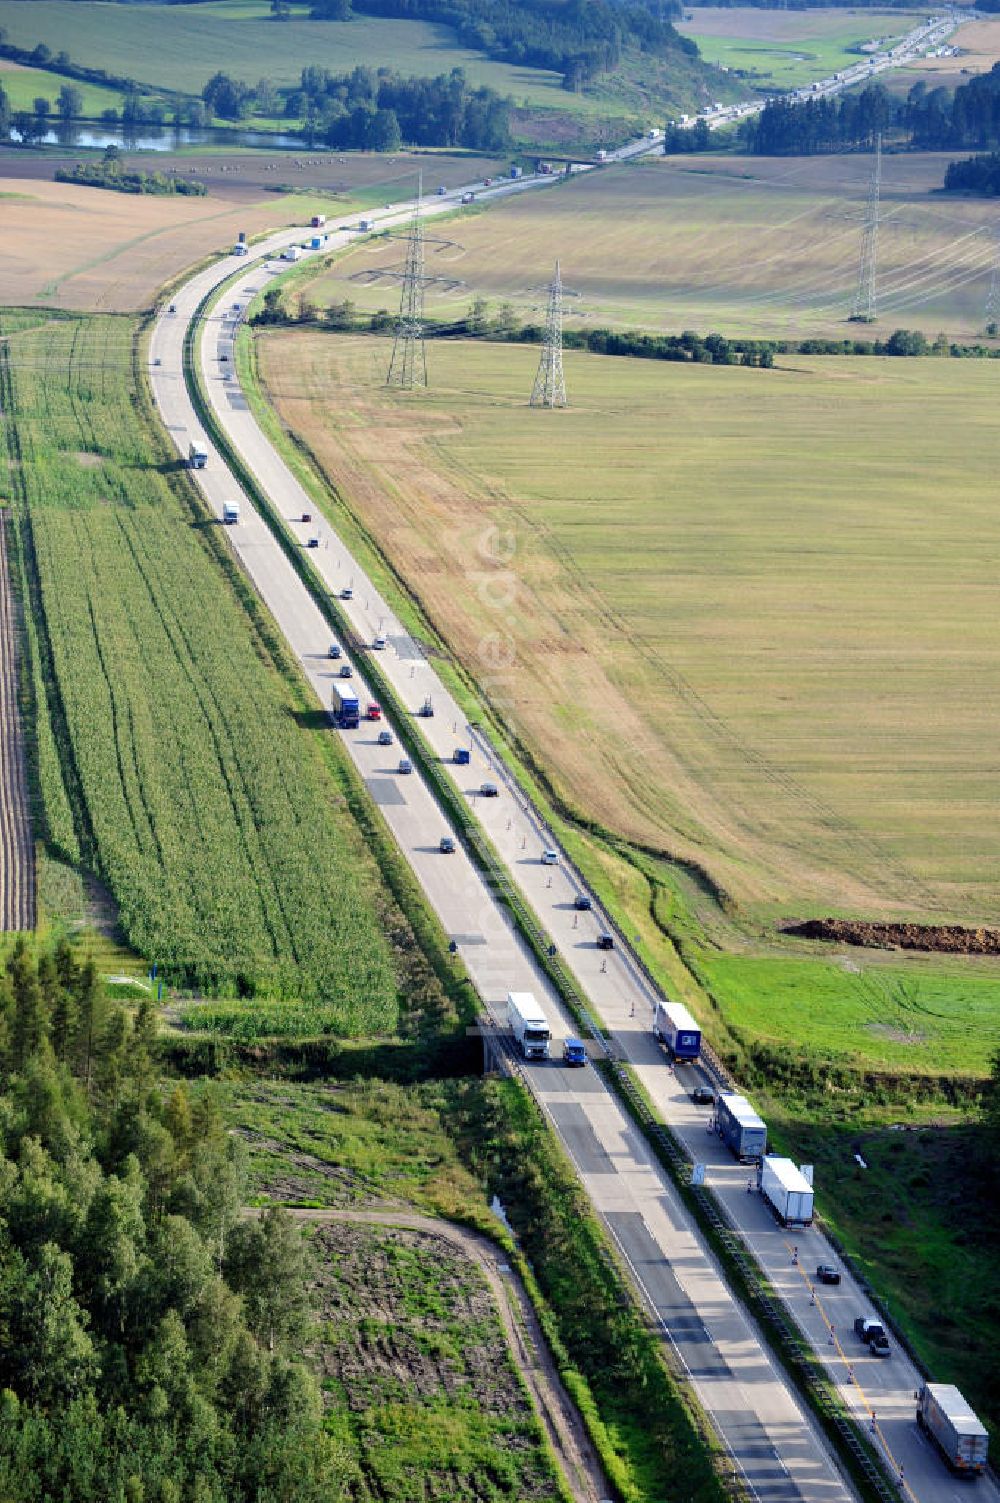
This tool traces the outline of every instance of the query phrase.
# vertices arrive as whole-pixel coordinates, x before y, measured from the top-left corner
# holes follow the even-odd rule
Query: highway
[[[865,57],[843,70],[783,96],[797,102],[832,97],[852,87],[874,80],[883,73],[909,64],[942,46],[954,31],[975,18],[975,11],[954,9],[930,18],[906,34],[892,49]],[[705,108],[698,116],[682,117],[675,123],[684,128],[693,128],[698,119],[704,119],[710,130],[722,129],[761,112],[767,101],[762,100]],[[647,145],[632,142],[626,150],[631,157],[654,149],[654,142]]]
[[[229,256],[190,279],[175,296],[175,312],[161,312],[152,334],[150,375],[155,400],[181,454],[201,431],[182,377],[183,334],[208,291],[236,271],[241,275],[200,329],[195,348],[215,416],[300,547],[319,539],[308,555],[333,595],[353,591],[341,604],[361,642],[388,639],[378,658],[400,701],[413,717],[429,697],[434,718],[414,720],[547,930],[592,1011],[611,1030],[613,1051],[632,1064],[664,1119],[671,1125],[829,1371],[849,1408],[869,1427],[909,1497],[923,1503],[956,1503],[967,1496],[915,1426],[913,1396],[920,1377],[899,1350],[886,1362],[871,1357],[854,1342],[853,1318],[872,1310],[845,1268],[838,1289],[816,1289],[811,1278],[818,1262],[840,1263],[818,1227],[789,1234],[778,1227],[710,1127],[710,1112],[689,1100],[698,1067],[671,1069],[650,1029],[655,992],[620,936],[611,953],[597,948],[597,933],[614,929],[593,897],[590,913],[574,907],[583,882],[482,737],[473,735],[431,664],[331,529],[257,424],[235,378],[233,354],[238,317],[249,301],[287,266],[270,258],[283,246],[303,240],[300,229],[273,236],[242,263]],[[850,1495],[817,1433],[734,1299],[663,1173],[595,1072],[569,1072],[554,1062],[525,1072],[680,1358],[754,1496],[761,1500],[841,1498]],[[342,734],[347,748],[492,1015],[501,1020],[506,990],[534,990],[554,1023],[556,1043],[574,1028],[507,917],[462,848],[447,857],[437,847],[448,826],[419,772],[398,773],[398,747],[379,747],[374,725],[359,730]],[[209,466],[195,476],[217,518],[227,500],[239,499],[242,519],[227,535],[324,705],[330,701],[329,627],[262,519],[209,444]],[[520,192],[555,181],[529,178],[476,192],[480,199]],[[426,202],[427,215],[452,209],[466,188]],[[399,205],[377,218],[377,228],[405,223],[411,206]],[[326,251],[347,243],[358,231],[350,224],[331,233]],[[368,696],[361,653],[354,665],[362,709]],[[459,768],[451,760],[457,744],[471,748],[471,765]],[[983,1479],[976,1496],[997,1503],[993,1480]],[[496,798],[480,794],[485,779],[497,785]],[[541,862],[545,849],[558,853],[555,866]],[[501,551],[484,565],[503,566]]]
[[[577,1167],[586,1190],[631,1268],[751,1495],[762,1503],[846,1503],[852,1495],[815,1427],[731,1293],[665,1174],[597,1072],[564,1069],[557,1059],[525,1071],[531,1086]],[[462,848],[443,856],[438,843],[449,827],[419,772],[398,773],[399,746],[379,747],[376,726],[364,723],[357,732],[338,732],[446,931],[455,939],[473,983],[493,1016],[502,1020],[507,990],[532,990],[553,1022],[555,1056],[572,1025],[502,907]],[[300,518],[316,509],[258,427],[232,375],[233,303],[245,304],[280,268],[263,254],[302,238],[302,231],[277,235],[243,261],[240,279],[202,329],[196,346],[215,413],[302,547],[318,529]],[[340,666],[329,658],[330,629],[287,558],[210,443],[208,467],[193,473],[217,519],[227,501],[240,501],[240,522],[225,529],[236,554],[280,627],[321,703],[329,705],[331,676]],[[403,700],[414,712],[430,693],[437,711],[433,720],[419,722],[448,757],[461,733],[458,715],[423,655],[324,522],[319,521],[319,546],[308,553],[334,591],[352,587],[351,622],[365,641],[384,629],[389,641],[379,660]],[[174,312],[162,311],[151,336],[149,373],[155,401],[182,457],[192,437],[203,436],[182,377],[184,334],[206,292],[242,264],[229,258],[191,278],[175,295]],[[475,799],[471,779],[482,775],[482,754],[460,781]],[[365,705],[364,661],[358,660],[353,681]],[[513,802],[507,795],[478,803],[499,813]]]

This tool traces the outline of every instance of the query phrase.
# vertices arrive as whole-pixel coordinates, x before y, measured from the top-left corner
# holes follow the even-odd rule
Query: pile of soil
[[[805,922],[781,925],[783,932],[805,938],[825,940],[872,948],[894,948],[946,953],[994,955],[1000,954],[1000,930],[987,928],[968,928],[957,925],[931,925],[880,923],[834,919],[812,919]]]

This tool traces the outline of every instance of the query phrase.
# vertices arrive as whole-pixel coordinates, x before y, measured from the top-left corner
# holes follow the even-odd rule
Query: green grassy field
[[[428,233],[426,307],[436,318],[463,315],[473,295],[482,295],[496,308],[508,300],[523,319],[541,319],[555,256],[561,259],[568,326],[628,325],[680,333],[683,329],[768,338],[855,337],[860,327],[848,322],[856,290],[859,244],[871,164],[863,155],[785,159],[715,156],[656,159],[580,177],[546,191],[512,198],[483,211],[476,206]],[[941,329],[956,339],[982,338],[993,253],[991,225],[996,214],[988,199],[953,199],[940,193],[948,155],[908,154],[884,159],[878,288],[879,322],[861,335],[885,335],[897,327],[920,328],[932,340]],[[349,299],[363,310],[397,306],[403,250],[398,239],[363,242],[309,289],[319,302]]]
[[[122,91],[98,85],[80,82],[43,69],[12,67],[0,69],[0,87],[7,95],[11,111],[34,110],[34,101],[39,96],[47,98],[52,106],[53,123],[57,124],[56,103],[60,89],[67,84],[78,91],[82,98],[82,114],[93,117],[110,108],[120,110],[124,96]]]
[[[135,399],[134,323],[121,319],[63,320],[28,329],[16,318],[4,323],[3,363],[4,469],[28,515],[42,621],[36,620],[39,776],[51,846],[72,861],[79,855],[102,875],[120,905],[122,928],[134,948],[186,985],[325,1000],[328,1025],[347,1032],[393,1030],[397,1022],[397,984],[380,905],[377,868],[313,747],[297,729],[287,691],[209,548],[170,471],[175,468]]]
[[[704,60],[743,74],[755,87],[792,89],[840,70],[858,61],[860,47],[877,39],[882,50],[921,22],[930,11],[907,12],[839,9],[794,11],[710,7],[691,10],[677,28],[696,42]]]
[[[720,1002],[724,1022],[745,1042],[801,1051],[819,1066],[825,1061],[902,1074],[919,1073],[985,1075],[992,1055],[1000,1048],[1000,976],[995,965],[960,962],[950,968],[943,960],[908,957],[907,964],[894,966],[881,957],[873,963],[863,951],[828,962],[810,956],[721,954],[703,951],[698,959],[699,974]]]
[[[504,687],[513,726],[571,804],[627,838],[697,861],[758,917],[803,916],[822,910],[984,922],[998,918],[990,779],[998,748],[992,699],[999,669],[990,600],[992,467],[989,419],[998,373],[992,362],[782,359],[775,371],[663,365],[567,354],[568,413],[526,412],[537,355],[532,349],[453,343],[431,346],[431,391],[417,403],[386,393],[378,340],[317,335],[275,335],[265,347],[264,376],[285,420],[303,435],[471,672],[487,622],[511,634],[517,672]],[[518,596],[501,618],[463,585],[484,519],[515,529]]]
[[[458,44],[451,28],[420,22],[357,17],[348,23],[308,22],[303,7],[289,23],[272,22],[267,1],[178,6],[116,7],[114,13],[93,0],[38,0],[28,9],[18,0],[0,0],[0,25],[13,45],[30,49],[42,41],[54,51],[67,50],[73,62],[179,92],[197,94],[217,68],[252,83],[266,75],[277,88],[297,84],[303,66],[315,64],[339,73],[360,65],[391,65],[403,74],[428,76],[463,68],[471,82],[487,85],[526,104],[572,110],[578,97],[563,90],[559,75],[497,62]]]

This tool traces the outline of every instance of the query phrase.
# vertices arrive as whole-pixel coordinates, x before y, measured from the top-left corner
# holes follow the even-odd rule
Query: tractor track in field
[[[17,697],[16,647],[14,612],[6,550],[6,515],[0,510],[0,931],[20,931],[35,928],[35,889],[34,852],[29,808],[25,759]]]
[[[558,1465],[576,1503],[598,1503],[612,1494],[579,1412],[563,1384],[535,1312],[519,1274],[507,1262],[503,1250],[484,1235],[464,1225],[388,1205],[359,1209],[288,1209],[295,1220],[316,1224],[359,1224],[391,1230],[397,1229],[449,1242],[478,1267],[495,1302],[513,1360],[527,1388]],[[260,1209],[250,1209],[243,1214],[260,1215]]]

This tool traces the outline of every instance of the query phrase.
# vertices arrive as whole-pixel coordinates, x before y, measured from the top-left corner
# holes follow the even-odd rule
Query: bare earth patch
[[[927,1035],[921,1032],[911,1031],[884,1024],[875,1023],[868,1025],[868,1031],[872,1034],[898,1044],[915,1046],[924,1044],[927,1040]]]

